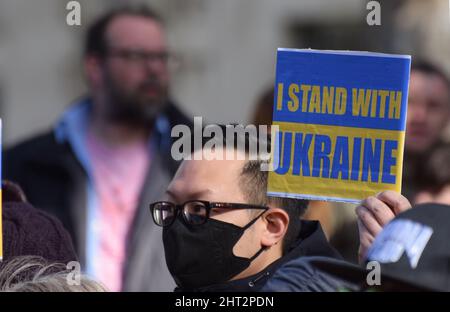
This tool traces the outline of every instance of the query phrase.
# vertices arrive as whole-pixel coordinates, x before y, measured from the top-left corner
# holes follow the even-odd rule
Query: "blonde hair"
[[[79,275],[79,283],[69,283],[74,273],[61,263],[51,263],[39,256],[19,256],[1,264],[0,269],[0,292],[104,292],[108,291],[106,287],[100,283],[82,274]]]

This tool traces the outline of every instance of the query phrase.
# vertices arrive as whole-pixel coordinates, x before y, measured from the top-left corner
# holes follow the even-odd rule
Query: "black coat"
[[[292,245],[288,252],[281,258],[271,264],[266,268],[260,272],[249,277],[220,284],[195,289],[194,291],[207,292],[245,292],[260,291],[267,282],[284,264],[301,257],[320,256],[337,259],[341,259],[341,257],[337,251],[329,244],[318,221],[309,221],[303,220],[301,223],[301,229],[297,239]],[[185,289],[177,288],[174,291],[186,291]]]

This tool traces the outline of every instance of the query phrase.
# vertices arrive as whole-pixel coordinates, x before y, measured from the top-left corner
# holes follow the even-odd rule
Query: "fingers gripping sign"
[[[358,219],[358,225],[360,241],[359,254],[359,258],[360,262],[363,261],[368,249],[369,249],[376,237],[381,231],[385,225],[391,221],[396,216],[400,213],[412,207],[410,203],[403,195],[393,191],[385,191],[373,196],[369,197],[363,200],[355,209]]]

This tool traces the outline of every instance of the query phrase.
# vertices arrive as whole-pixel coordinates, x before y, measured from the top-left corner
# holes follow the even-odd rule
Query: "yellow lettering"
[[[309,108],[309,109],[310,114],[312,112],[320,113],[320,86],[314,86],[312,87],[311,98]]]
[[[380,102],[380,108],[379,117],[384,119],[385,115],[386,98],[389,94],[389,92],[385,90],[379,90]]]
[[[360,116],[367,117],[369,112],[371,90],[359,89],[353,88],[352,91],[352,110],[353,116]]]
[[[333,113],[333,109],[334,91],[334,87],[330,87],[329,90],[327,86],[323,87],[322,108],[322,113],[328,113],[332,114]]]
[[[299,86],[296,84],[290,84],[289,87],[288,91],[289,97],[291,100],[287,102],[289,111],[294,112],[298,110],[299,106],[299,100],[297,94],[295,94],[299,92]]]
[[[335,114],[337,115],[341,115],[345,114],[346,110],[347,96],[347,92],[346,88],[343,88],[340,87],[336,88],[335,107]]]
[[[311,86],[309,85],[301,85],[301,89],[303,93],[302,102],[302,112],[306,112],[307,110],[307,104],[308,94],[311,89]]]
[[[283,94],[284,87],[283,83],[279,83],[278,86],[277,103],[277,109],[278,111],[282,110],[282,106]]]
[[[372,90],[372,97],[371,112],[370,116],[372,117],[376,117],[377,101],[377,90]]]
[[[400,117],[401,104],[402,92],[400,91],[394,92],[396,91],[390,91],[389,102],[389,111],[388,118],[391,119],[399,119]],[[394,114],[395,111],[395,116]]]

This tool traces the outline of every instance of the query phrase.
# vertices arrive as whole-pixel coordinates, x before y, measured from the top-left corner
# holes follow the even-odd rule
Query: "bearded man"
[[[171,138],[171,128],[178,123],[190,126],[189,119],[178,110],[169,98],[169,65],[171,57],[161,19],[147,7],[134,8],[120,8],[106,14],[95,21],[87,32],[83,61],[89,94],[69,107],[51,131],[26,141],[8,150],[5,155],[4,164],[5,177],[20,184],[32,204],[58,217],[72,235],[83,269],[88,274],[104,283],[111,291],[171,291],[175,285],[166,267],[160,229],[148,216],[148,203],[158,199],[160,194],[164,192],[178,165],[170,156]]]

